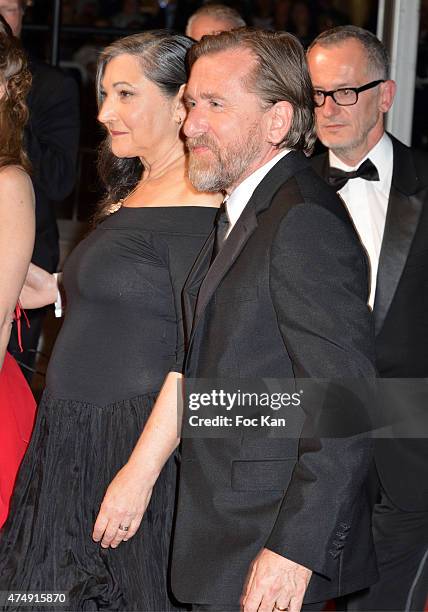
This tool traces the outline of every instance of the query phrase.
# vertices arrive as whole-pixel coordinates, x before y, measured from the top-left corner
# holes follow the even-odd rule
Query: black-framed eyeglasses
[[[356,104],[358,100],[359,93],[373,88],[386,81],[381,79],[373,81],[362,86],[353,88],[354,87],[341,88],[334,90],[326,91],[315,89],[313,94],[315,107],[319,107],[323,106],[327,97],[331,96],[335,103],[340,106],[348,106]]]

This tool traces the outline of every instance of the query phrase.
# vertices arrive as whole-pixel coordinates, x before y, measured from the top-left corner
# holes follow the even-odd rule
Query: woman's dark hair
[[[2,93],[0,97],[0,168],[9,165],[19,165],[29,172],[30,166],[28,158],[23,148],[23,130],[28,117],[28,109],[26,103],[26,97],[31,85],[31,75],[27,67],[27,62],[25,54],[18,39],[14,37],[10,28],[6,21],[0,15],[0,86]]]
[[[98,105],[102,105],[102,82],[107,64],[114,58],[124,54],[135,56],[139,60],[144,76],[158,86],[162,93],[167,97],[173,97],[178,93],[181,86],[187,81],[186,58],[187,52],[194,42],[184,35],[173,34],[165,30],[158,30],[140,33],[123,38],[116,41],[104,49],[100,56],[97,69],[96,86]],[[101,221],[108,213],[110,207],[129,194],[136,186],[142,175],[143,167],[139,158],[118,158],[111,152],[111,139],[108,134],[99,148],[98,167],[99,175],[106,189],[106,195],[100,203],[99,208],[94,218],[95,223]]]

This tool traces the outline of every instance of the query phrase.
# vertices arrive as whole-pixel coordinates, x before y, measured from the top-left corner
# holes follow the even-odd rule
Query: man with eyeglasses
[[[371,267],[370,304],[374,313],[376,333],[376,366],[382,378],[428,378],[428,157],[404,145],[384,131],[384,115],[392,105],[396,86],[388,77],[389,61],[385,48],[372,33],[352,25],[330,29],[318,36],[308,49],[307,57],[314,93],[317,135],[329,152],[313,159],[313,166],[338,192],[348,210],[367,253]],[[375,444],[376,500],[373,517],[373,529],[381,578],[376,585],[351,597],[347,604],[348,610],[423,610],[427,593],[428,545],[428,445],[426,440],[378,439]]]

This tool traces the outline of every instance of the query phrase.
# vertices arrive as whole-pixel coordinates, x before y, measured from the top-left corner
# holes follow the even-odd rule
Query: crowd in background
[[[73,209],[78,209],[78,218],[85,221],[92,213],[91,203],[97,199],[97,182],[93,171],[93,152],[96,148],[102,135],[96,124],[96,107],[93,89],[96,63],[99,51],[113,40],[128,32],[167,27],[184,32],[187,20],[194,11],[207,2],[203,0],[102,0],[63,0],[61,19],[63,29],[60,36],[60,65],[75,77],[80,86],[82,117],[80,167],[83,174],[79,188],[57,212],[60,217],[71,218]],[[336,26],[352,23],[376,33],[378,2],[374,0],[355,2],[345,0],[225,0],[224,4],[234,7],[243,17],[248,25],[269,29],[286,30],[295,34],[306,48],[319,33]],[[428,147],[428,128],[425,110],[428,96],[428,57],[427,46],[428,1],[422,0],[414,116],[413,145],[424,150]],[[39,0],[30,0],[24,19],[23,43],[28,51],[41,59],[50,60],[51,37],[46,32],[32,27],[49,24],[52,20],[52,4]]]
[[[304,44],[308,44],[318,33],[335,26],[357,21],[359,25],[371,29],[376,27],[377,1],[373,0],[361,4],[358,10],[348,2],[338,2],[334,0],[228,0],[226,4],[236,9],[244,18],[248,24],[266,29],[287,30],[297,35]],[[109,0],[101,2],[97,0],[82,0],[78,1],[64,0],[62,4],[62,25],[93,26],[104,28],[147,29],[167,27],[183,31],[188,17],[205,2],[201,0]],[[26,23],[47,23],[51,17],[51,8],[48,3],[33,0],[27,12]]]

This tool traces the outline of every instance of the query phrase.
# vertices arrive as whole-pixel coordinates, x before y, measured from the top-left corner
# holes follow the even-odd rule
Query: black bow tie
[[[354,171],[347,172],[335,167],[330,167],[329,170],[328,183],[337,191],[343,188],[348,181],[348,180],[359,177],[369,181],[379,181],[379,174],[374,164],[368,159],[367,159]]]

